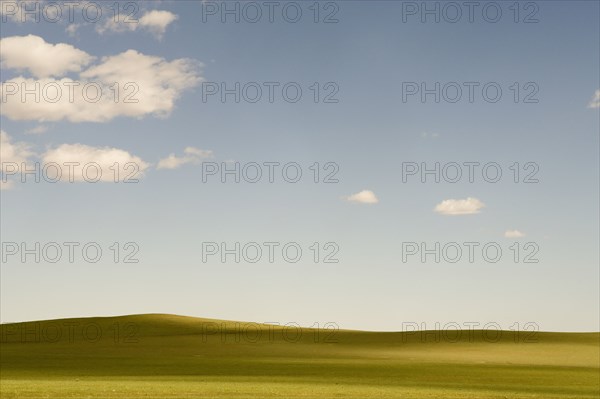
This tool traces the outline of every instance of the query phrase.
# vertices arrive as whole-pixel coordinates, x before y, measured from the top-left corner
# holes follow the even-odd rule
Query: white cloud
[[[146,12],[137,20],[123,13],[119,15],[118,21],[114,17],[106,19],[104,23],[96,25],[96,31],[101,34],[108,32],[121,33],[129,31],[133,32],[139,29],[146,30],[153,34],[156,38],[161,39],[166,31],[167,27],[176,20],[179,19],[177,15],[169,11],[161,10],[152,10]]]
[[[30,150],[29,144],[21,142],[13,142],[10,136],[4,131],[0,130],[0,190],[8,190],[12,188],[14,184],[4,173],[6,170],[15,171],[21,168],[22,163],[27,163],[30,157],[34,155]],[[9,163],[11,164],[9,169]]]
[[[150,165],[137,156],[131,154],[125,150],[108,147],[94,147],[81,144],[63,144],[55,148],[50,149],[43,154],[41,158],[44,165],[51,163],[56,163],[62,168],[62,176],[61,181],[67,182],[71,179],[76,182],[97,180],[102,182],[129,181],[143,177],[145,171]],[[68,163],[78,163],[78,165],[69,166]],[[115,169],[119,170],[117,175]]]
[[[204,158],[209,158],[213,156],[213,154],[212,150],[204,150],[189,146],[184,149],[184,153],[190,155],[199,157]]]
[[[160,10],[153,10],[144,14],[139,20],[140,26],[149,30],[159,38],[163,36],[165,32],[168,25],[175,21],[178,17],[177,15],[172,13],[168,11]]]
[[[44,178],[66,182],[70,181],[75,182],[89,181],[110,182],[131,182],[144,176],[144,172],[151,166],[139,157],[131,154],[125,150],[108,147],[94,147],[81,144],[63,144],[57,147],[49,149],[40,156],[31,151],[29,143],[13,142],[10,136],[5,131],[0,131],[0,173],[6,173],[0,180],[3,190],[11,189],[14,185],[12,179],[19,175],[24,163],[28,169],[34,170],[34,163],[42,163],[36,168],[46,170]],[[60,169],[60,178],[57,177],[56,168]],[[57,164],[50,167],[50,163]]]
[[[189,158],[184,157],[180,157],[174,156],[176,155],[172,153],[166,158],[161,159],[157,165],[157,169],[174,169],[178,168],[183,165],[190,162]]]
[[[110,18],[104,20],[104,22],[96,24],[96,31],[100,34],[104,34],[108,32],[115,33],[132,32],[138,29],[139,25],[139,19],[134,18],[134,16],[130,16],[126,14],[120,13],[115,21],[114,15]]]
[[[509,238],[521,238],[525,236],[525,234],[518,230],[508,230],[504,232],[504,237]]]
[[[75,36],[77,32],[82,25],[83,24],[77,23],[70,23],[65,30],[69,36],[73,37],[74,36]]]
[[[600,90],[597,90],[595,93],[593,98],[588,105],[588,108],[592,108],[592,109],[596,108],[600,108]]]
[[[96,32],[103,34],[108,32],[119,33],[141,30],[149,32],[161,40],[169,25],[178,19],[178,15],[166,10],[147,10],[140,16],[138,8],[134,9],[126,4],[116,4],[119,8],[115,16],[115,4],[109,2],[105,3],[83,0],[72,4],[74,11],[72,20],[66,7],[62,7],[62,15],[58,19],[66,20],[70,22],[65,29],[69,36],[75,36],[76,32],[83,26],[95,25]],[[56,5],[49,11],[44,11],[44,2],[55,3],[54,1],[44,0],[0,0],[0,13],[3,17],[2,21],[11,21],[21,23],[36,22],[36,17],[41,20],[54,19]],[[96,19],[96,12],[101,13],[98,21],[84,23],[78,22],[82,20],[83,13],[88,4],[94,8],[90,13],[90,18]],[[59,9],[62,2],[57,2]]]
[[[452,199],[444,200],[434,208],[435,212],[445,215],[461,215],[474,214],[479,213],[481,209],[485,206],[481,201],[475,198],[468,197],[467,199],[458,199],[460,200]]]
[[[184,156],[179,157],[174,154],[171,154],[166,158],[160,160],[157,166],[157,169],[175,169],[185,164],[191,163],[195,164],[199,163],[202,159],[206,158],[210,158],[214,155],[211,150],[204,150],[193,147],[186,147],[184,150]]]
[[[160,57],[145,55],[134,50],[129,50],[117,55],[103,58],[101,64],[92,67],[81,73],[81,78],[97,79],[107,84],[117,82],[135,82],[140,86],[140,90],[144,96],[162,96],[172,99],[176,96],[177,92],[196,85],[201,81],[197,73],[197,68],[202,65],[189,59],[179,59],[169,62]]]
[[[25,134],[41,134],[45,133],[48,129],[48,127],[44,125],[39,125],[35,127],[27,130],[26,129]]]
[[[27,70],[35,76],[39,78],[62,76],[70,72],[78,72],[92,61],[94,57],[68,44],[63,43],[53,44],[45,42],[43,38],[33,35],[26,36],[14,36],[0,39],[0,53],[1,67],[6,68],[20,70]]]
[[[345,200],[356,203],[369,204],[375,204],[379,202],[379,201],[374,192],[369,190],[363,190],[359,192],[346,197],[345,196]]]
[[[4,131],[0,131],[0,172],[4,172],[7,163],[16,163],[20,166],[22,162],[27,162],[28,160],[34,153],[30,151],[30,147],[27,143],[19,142],[13,142],[10,136]]]
[[[129,50],[120,54],[102,58],[100,62],[79,74],[79,79],[62,78],[58,79],[49,78],[35,79],[20,76],[2,83],[0,91],[3,100],[2,115],[14,120],[32,120],[40,122],[67,120],[71,122],[106,122],[121,116],[139,118],[149,115],[166,118],[174,108],[176,101],[184,91],[194,87],[202,80],[200,73],[201,63],[188,59],[179,59],[168,61],[160,57],[145,55],[134,50]],[[39,101],[37,102],[32,94],[27,95],[22,102],[22,84],[29,89],[38,87]]]

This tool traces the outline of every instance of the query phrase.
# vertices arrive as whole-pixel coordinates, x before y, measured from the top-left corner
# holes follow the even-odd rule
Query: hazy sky
[[[506,330],[516,323],[536,323],[541,330],[599,331],[599,195],[600,9],[598,1],[522,1],[517,9],[512,1],[476,2],[472,9],[458,3],[373,1],[224,3],[189,1],[122,2],[104,6],[101,19],[93,21],[97,6],[80,2],[71,22],[65,5],[60,16],[40,2],[40,23],[27,14],[25,23],[15,2],[2,1],[2,61],[1,321],[144,313],[169,313],[237,320],[312,323],[334,322],[345,328],[399,331],[404,323],[496,322]],[[40,183],[11,169],[11,165],[99,164],[104,176],[96,184],[81,180],[81,167],[74,168],[75,181],[47,182],[56,171],[40,172]],[[81,255],[85,243],[100,247],[103,256],[94,264]],[[209,243],[224,243],[233,250],[240,242],[240,263]],[[440,182],[430,173],[422,183],[421,168],[433,169],[439,162]],[[230,173],[222,183],[221,170],[240,168],[240,183]],[[40,99],[29,93],[22,102],[22,83],[33,92],[38,82]],[[72,264],[64,242],[76,242]],[[138,183],[122,183],[129,173],[137,171]],[[114,162],[120,164],[119,183],[114,183]],[[293,258],[299,246],[303,254],[297,263],[284,260]],[[261,246],[262,258],[254,264],[256,245]],[[33,252],[23,261],[21,243]],[[54,264],[55,246],[56,242],[63,254]],[[102,88],[102,98],[92,103],[96,88]],[[252,184],[258,163],[263,177]],[[61,100],[55,100],[56,86],[63,88]],[[457,164],[463,176],[453,184]],[[492,262],[497,247],[503,251],[497,262]],[[453,263],[458,245],[463,257]],[[425,13],[438,7],[440,17]],[[129,13],[137,22],[124,22]],[[475,170],[471,183],[468,164]],[[469,244],[475,260],[469,262]],[[494,183],[498,168],[503,176]]]

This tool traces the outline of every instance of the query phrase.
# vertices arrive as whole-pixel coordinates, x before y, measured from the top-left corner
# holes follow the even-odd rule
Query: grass
[[[248,323],[240,323],[166,315],[139,315],[107,318],[70,319],[2,325],[0,351],[0,397],[5,398],[323,398],[541,398],[600,398],[600,333],[517,333],[503,330],[498,338],[496,332],[486,335],[481,331],[461,331],[459,337],[450,334],[444,339],[431,333],[423,336],[419,333],[387,333],[301,329],[301,336],[297,336],[298,330]]]

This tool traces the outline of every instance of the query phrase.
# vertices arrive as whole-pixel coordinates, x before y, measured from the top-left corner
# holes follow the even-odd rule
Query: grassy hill
[[[300,328],[292,328],[157,314],[116,317],[69,319],[1,325],[0,366],[0,397],[7,398],[329,398],[600,398],[600,333],[531,333],[467,331],[440,333],[386,333]]]

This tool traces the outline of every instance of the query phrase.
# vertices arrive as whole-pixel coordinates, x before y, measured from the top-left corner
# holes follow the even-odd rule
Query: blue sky
[[[596,1],[540,1],[521,7],[517,24],[509,1],[493,3],[504,12],[497,23],[487,22],[476,8],[472,24],[465,17],[456,23],[419,20],[420,14],[402,16],[409,2],[375,1],[336,2],[338,23],[314,23],[311,2],[295,2],[304,12],[298,23],[289,23],[276,11],[274,22],[221,21],[218,15],[204,15],[210,6],[222,7],[224,3],[159,1],[140,3],[135,28],[119,23],[110,24],[110,13],[97,23],[85,22],[76,10],[74,23],[20,22],[11,14],[2,23],[2,86],[24,79],[46,82],[63,78],[137,83],[139,104],[84,103],[47,109],[14,96],[2,104],[3,161],[49,162],[105,159],[135,161],[144,171],[137,184],[102,182],[21,183],[11,175],[1,194],[3,252],[7,243],[98,242],[105,252],[100,262],[39,262],[11,254],[1,268],[1,322],[65,317],[143,313],[171,313],[236,320],[294,322],[309,326],[316,322],[334,322],[347,329],[400,330],[403,323],[494,322],[507,329],[516,323],[535,322],[541,330],[586,331],[599,330],[598,184],[599,112],[596,91],[600,89],[600,6]],[[217,255],[202,263],[202,243],[298,242],[304,254],[300,262],[221,262]],[[304,177],[293,185],[277,175],[274,183],[221,182],[216,176],[202,182],[203,163],[297,162]],[[504,174],[498,183],[488,183],[477,173],[474,182],[421,182],[417,176],[402,180],[403,163],[496,162]],[[456,242],[497,243],[504,251],[497,264],[482,260],[438,263],[415,256],[403,263],[403,244],[407,242],[434,244]],[[207,84],[225,82],[230,89],[236,83],[295,82],[304,90],[300,102],[286,102],[277,89],[274,102],[222,101],[216,95],[202,101]],[[473,103],[463,98],[455,103],[402,96],[404,82],[421,84],[478,82]],[[113,243],[136,242],[138,263],[114,263],[109,247]],[[311,165],[335,162],[339,183],[313,183]],[[312,262],[311,244],[336,243],[338,263]],[[528,242],[537,245],[536,263],[515,262],[510,246],[517,242],[521,252]],[[484,100],[480,87],[491,81],[503,89],[502,99],[494,103]],[[313,102],[311,87],[316,81],[324,94],[336,86],[336,103]],[[522,183],[525,163],[536,163],[538,183]],[[520,182],[514,184],[511,166],[517,161],[521,169]],[[524,16],[532,12],[538,23],[523,23]],[[522,101],[535,87],[534,104]],[[319,18],[336,9],[323,4]],[[513,97],[515,84],[521,89],[518,103]],[[464,214],[450,215],[457,206]]]

